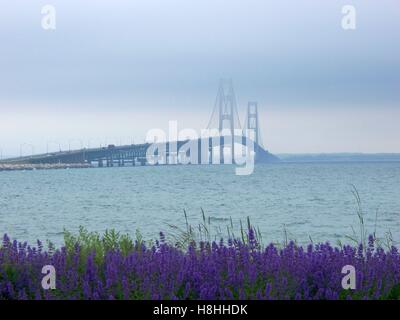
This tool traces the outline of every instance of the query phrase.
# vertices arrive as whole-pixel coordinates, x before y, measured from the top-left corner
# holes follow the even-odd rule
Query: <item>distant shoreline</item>
[[[400,153],[377,153],[373,154],[361,153],[322,153],[318,154],[275,154],[284,162],[400,162]]]

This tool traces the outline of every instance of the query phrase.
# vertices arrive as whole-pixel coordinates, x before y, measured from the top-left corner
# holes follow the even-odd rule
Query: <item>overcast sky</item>
[[[274,153],[336,152],[400,152],[400,8],[398,0],[353,1],[267,0],[62,0],[2,0],[0,14],[0,147],[3,155],[19,155],[21,143],[34,144],[36,152],[58,149],[58,143],[63,149],[90,144],[142,142],[149,128],[167,128],[169,120],[177,120],[180,128],[204,129],[211,114],[220,78],[233,78],[242,123],[247,100],[258,100],[264,146]],[[342,30],[342,5],[353,4],[357,11],[357,30]],[[41,9],[46,3],[56,7],[56,30],[43,30]],[[24,145],[21,150],[26,154],[30,152],[30,146]]]

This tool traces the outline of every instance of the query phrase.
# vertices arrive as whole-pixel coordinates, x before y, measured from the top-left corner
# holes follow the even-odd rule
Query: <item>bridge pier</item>
[[[201,140],[200,138],[197,142],[197,146],[198,154],[197,164],[202,164],[202,147]]]
[[[209,137],[208,140],[208,164],[212,164],[213,158],[213,144],[212,137]]]
[[[111,155],[108,159],[107,157],[107,167],[113,167],[113,164],[114,160],[112,156]]]
[[[220,138],[220,152],[219,156],[220,164],[224,164],[224,138],[222,135]]]
[[[168,164],[170,164],[174,165],[178,164],[178,153],[176,152],[172,152],[170,153],[169,153],[167,157],[168,161],[167,165]]]
[[[165,148],[165,152],[163,156],[165,157],[165,163],[163,163],[167,165],[170,164],[169,154],[170,152],[170,144],[171,143],[167,142]]]

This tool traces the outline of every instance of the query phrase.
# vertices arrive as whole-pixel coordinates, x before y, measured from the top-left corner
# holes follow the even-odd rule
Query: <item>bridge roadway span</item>
[[[77,150],[55,152],[7,159],[0,161],[0,163],[17,164],[48,164],[61,163],[65,164],[78,163],[97,163],[99,167],[108,166],[124,166],[128,164],[133,165],[144,165],[148,164],[146,156],[146,152],[150,146],[157,146],[159,151],[170,158],[172,156],[182,152],[180,149],[190,141],[177,141],[177,148],[178,152],[172,152],[172,144],[176,142],[172,142],[164,144],[159,143],[154,145],[149,143],[117,146],[113,145],[108,145],[107,147],[93,148],[85,148]],[[256,162],[275,162],[280,160],[278,158],[267,151],[257,144],[255,144],[254,150],[256,154]],[[222,137],[213,138],[197,139],[198,147],[198,163],[204,164],[204,160],[201,162],[201,144],[205,143],[214,148],[225,144]],[[212,148],[208,147],[207,163],[212,163]],[[236,144],[239,140],[244,146],[246,141],[243,137],[235,136]],[[163,145],[166,146],[166,150],[162,151]],[[190,156],[190,152],[186,152],[186,156]],[[196,140],[192,140],[191,143],[196,143]],[[224,163],[223,158],[219,162]],[[157,150],[154,154],[157,156]]]

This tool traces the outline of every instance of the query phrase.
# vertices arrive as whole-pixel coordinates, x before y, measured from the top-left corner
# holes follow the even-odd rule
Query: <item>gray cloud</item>
[[[385,0],[377,2],[352,1],[357,10],[358,26],[356,31],[344,31],[340,27],[342,0],[321,1],[205,0],[87,1],[50,1],[57,8],[57,31],[43,31],[40,26],[42,1],[7,0],[3,3],[0,15],[0,111],[9,114],[40,108],[66,112],[73,111],[78,118],[81,112],[89,112],[94,109],[101,113],[112,109],[119,112],[162,113],[161,118],[168,116],[176,118],[182,110],[207,117],[210,112],[219,77],[230,77],[234,80],[239,101],[243,105],[249,100],[259,100],[261,105],[268,109],[278,106],[283,110],[301,111],[311,107],[320,109],[363,108],[378,110],[390,119],[393,108],[399,108],[400,94],[400,42],[397,32],[400,28],[400,13],[397,0]]]

